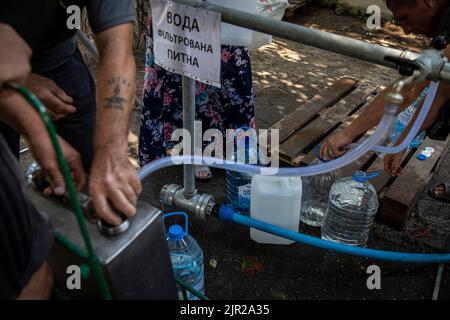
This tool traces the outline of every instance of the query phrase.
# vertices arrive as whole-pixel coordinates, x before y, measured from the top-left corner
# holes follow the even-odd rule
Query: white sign
[[[220,38],[220,26],[221,18],[220,14],[188,6],[175,3],[165,0],[151,0],[151,7],[152,13],[155,63],[167,70],[190,77],[204,83],[220,87],[220,69],[221,63],[220,57],[221,53]]]

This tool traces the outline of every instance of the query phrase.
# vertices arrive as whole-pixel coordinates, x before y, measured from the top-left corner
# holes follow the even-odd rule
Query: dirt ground
[[[205,293],[212,299],[416,299],[431,299],[437,265],[413,265],[376,261],[337,254],[298,244],[288,246],[260,245],[250,240],[248,228],[235,225],[226,225],[213,219],[201,221],[193,217],[190,224],[190,231],[204,250],[205,264]],[[258,128],[267,128],[340,77],[351,76],[372,84],[387,86],[397,77],[396,71],[278,38],[274,38],[271,44],[251,52],[255,101]],[[405,36],[397,26],[387,21],[381,30],[371,31],[366,29],[365,20],[359,17],[335,14],[332,8],[310,6],[289,18],[289,22],[348,36],[358,39],[399,48],[419,50],[425,46],[429,39],[414,35]],[[371,232],[368,247],[395,251],[430,252],[430,246],[420,239],[412,237],[406,232],[398,232],[376,222]],[[423,217],[424,212],[439,216],[443,224],[427,223],[431,240],[441,241],[450,227],[450,206],[434,202],[425,193],[420,199],[414,215]],[[159,192],[165,183],[182,183],[182,169],[178,167],[160,171],[144,181],[143,200],[159,207]],[[224,200],[224,171],[213,170],[214,180],[196,185],[200,192],[207,192],[215,196],[217,201]],[[139,110],[134,110],[130,137],[130,157],[136,166],[139,130]],[[372,264],[380,265],[382,278],[382,290],[368,290],[366,284],[368,276],[365,269]],[[137,52],[138,78],[137,96],[140,97],[142,90],[144,63],[144,52]],[[444,273],[440,299],[450,299],[450,272]],[[435,180],[450,178],[450,168],[445,164],[436,174]],[[302,226],[300,231],[318,236],[319,230]],[[22,160],[24,167],[31,160],[27,154]],[[450,163],[448,154],[444,163]],[[93,73],[96,67],[91,64]]]

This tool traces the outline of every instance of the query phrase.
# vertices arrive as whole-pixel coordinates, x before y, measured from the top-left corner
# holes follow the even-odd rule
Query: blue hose
[[[222,205],[219,211],[218,218],[223,221],[230,221],[266,232],[301,243],[312,246],[328,250],[332,250],[340,253],[382,260],[407,263],[442,263],[450,261],[450,253],[440,254],[424,254],[406,253],[378,250],[352,246],[324,240],[281,228],[273,225],[238,214],[233,209],[226,205]]]

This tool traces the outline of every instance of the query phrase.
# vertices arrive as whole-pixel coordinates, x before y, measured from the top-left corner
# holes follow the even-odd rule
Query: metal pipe
[[[173,0],[174,2],[220,13],[222,16],[222,21],[228,23],[279,37],[322,49],[337,53],[376,64],[396,69],[397,65],[384,59],[387,56],[412,60],[417,58],[419,54],[407,50],[403,51],[396,49],[373,44],[343,36],[323,31],[313,29],[282,21],[280,21],[241,11],[216,5],[199,0]],[[437,79],[432,75],[428,75],[428,80],[442,80],[450,83],[450,63],[445,63]]]
[[[31,149],[27,148],[23,148],[25,149],[21,149],[19,153],[21,155],[29,151]]]
[[[442,280],[442,276],[444,269],[444,263],[439,264],[439,265],[435,281],[435,284],[432,297],[432,300],[438,300],[440,288]]]
[[[182,79],[183,103],[183,128],[189,132],[190,136],[190,147],[191,155],[194,155],[195,139],[195,80],[192,79],[185,76],[184,75]],[[184,178],[184,194],[185,198],[189,199],[193,197],[196,192],[195,187],[195,169],[193,164],[187,164],[183,166]]]
[[[95,44],[88,38],[86,34],[81,31],[78,31],[77,34],[78,39],[84,47],[85,47],[95,60],[97,63],[99,60],[99,54]]]

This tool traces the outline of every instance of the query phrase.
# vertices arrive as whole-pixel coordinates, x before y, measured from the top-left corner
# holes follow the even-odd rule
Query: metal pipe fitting
[[[439,78],[439,76],[445,65],[448,59],[443,55],[443,52],[435,49],[428,49],[421,52],[421,53],[414,61],[420,68],[420,76],[416,81],[423,81],[430,77],[435,79]]]
[[[163,208],[176,208],[195,215],[195,216],[203,219],[212,214],[213,209],[216,203],[213,196],[206,194],[198,193],[196,189],[194,195],[188,199],[185,197],[184,188],[178,185],[174,184],[170,184],[168,185],[164,185],[161,191],[160,198]]]
[[[415,70],[411,76],[404,78],[404,77],[397,80],[394,84],[392,88],[392,91],[387,94],[387,99],[389,103],[394,104],[399,106],[399,105],[403,104],[404,100],[404,95],[403,97],[402,91],[404,87],[410,84],[415,83],[422,81],[421,78],[421,72],[417,70]]]

